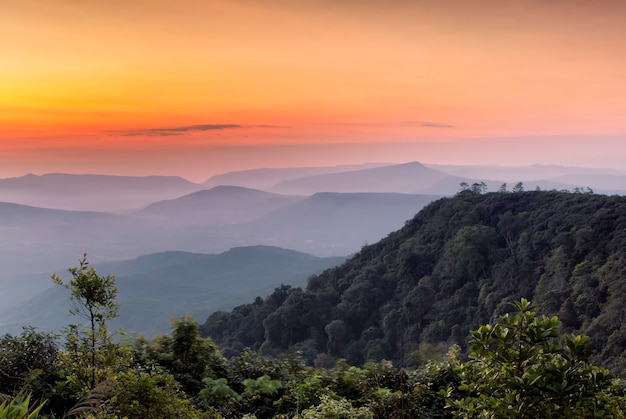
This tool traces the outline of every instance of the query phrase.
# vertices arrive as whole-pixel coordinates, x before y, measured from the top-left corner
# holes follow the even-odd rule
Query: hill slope
[[[416,195],[389,193],[318,193],[308,198],[270,213],[254,221],[230,228],[230,234],[265,244],[270,244],[302,251],[313,254],[332,255],[344,255],[353,253],[366,243],[379,240],[390,232],[400,227],[418,211],[427,204],[441,197],[437,195]]]
[[[409,163],[335,173],[315,175],[284,181],[273,186],[270,190],[277,193],[303,194],[308,195],[318,192],[384,192],[407,193],[422,193],[424,189],[451,177],[455,187],[454,192],[458,191],[458,185],[463,179],[451,176],[437,170],[431,169],[417,162]],[[442,194],[446,192],[436,191],[434,193]]]
[[[230,172],[225,173],[213,176],[202,184],[206,188],[222,185],[233,185],[257,189],[267,189],[282,181],[295,179],[303,177],[322,174],[337,173],[383,166],[387,164],[377,163],[368,163],[364,164],[331,166],[321,167],[303,167],[281,168],[263,168]]]
[[[31,174],[14,178],[0,179],[0,201],[11,202],[33,206],[60,209],[90,211],[126,211],[140,208],[158,200],[175,198],[202,189],[201,186],[176,176],[121,176],[86,174],[82,175],[57,173],[39,175]]]
[[[208,190],[203,190],[175,199],[156,202],[137,212],[133,215],[144,219],[166,223],[170,226],[177,225],[207,225],[230,224],[246,222],[259,218],[274,210],[299,201],[305,197],[274,194],[258,190],[235,186],[217,186]]]
[[[510,309],[508,302],[523,296],[536,302],[543,313],[560,316],[566,331],[586,334],[591,337],[594,363],[604,365],[619,374],[625,374],[626,324],[624,313],[626,290],[626,198],[551,192],[523,192],[519,193],[462,194],[432,202],[402,228],[375,244],[366,247],[342,265],[312,278],[305,289],[278,289],[260,304],[249,304],[235,309],[232,313],[218,312],[211,315],[203,326],[203,332],[229,351],[248,346],[268,353],[301,350],[312,360],[321,354],[343,358],[357,364],[369,359],[390,359],[400,364],[415,364],[426,345],[464,344],[468,331]]]
[[[265,246],[252,246],[232,249],[220,254],[197,254],[185,252],[166,252],[147,255],[131,260],[97,265],[99,275],[115,274],[121,316],[113,322],[113,327],[121,327],[130,332],[162,333],[169,331],[169,320],[189,312],[202,319],[214,310],[229,309],[259,295],[263,295],[282,284],[303,285],[309,276],[340,263],[346,258],[319,258],[295,251]],[[30,300],[10,310],[0,310],[0,330],[18,330],[24,323],[47,330],[57,330],[71,322],[67,316],[69,301],[66,290],[56,287],[52,287]]]

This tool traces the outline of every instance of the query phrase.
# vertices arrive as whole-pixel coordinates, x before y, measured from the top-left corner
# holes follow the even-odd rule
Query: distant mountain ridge
[[[206,253],[221,252],[233,247],[261,244],[293,249],[321,256],[335,256],[353,253],[366,243],[378,240],[410,218],[423,206],[439,196],[428,196],[393,194],[319,194],[312,197],[285,196],[239,187],[222,186],[206,191],[202,191],[173,200],[156,203],[138,212],[127,214],[47,209],[8,203],[0,204],[0,250],[0,262],[4,268],[0,275],[0,293],[3,280],[29,273],[49,272],[62,264],[75,261],[84,251],[91,255],[94,262],[123,259],[149,253],[172,250]]]
[[[358,251],[364,244],[376,242],[401,226],[426,204],[442,196],[451,196],[459,191],[461,182],[474,183],[485,182],[488,191],[495,191],[510,178],[524,182],[525,189],[572,190],[576,187],[591,187],[597,193],[621,194],[626,192],[619,188],[626,183],[621,171],[538,165],[514,168],[506,179],[495,176],[504,173],[502,168],[428,165],[413,162],[404,164],[375,163],[315,168],[262,169],[227,173],[211,179],[248,182],[257,180],[267,185],[277,180],[302,195],[282,194],[239,186],[219,185],[210,189],[174,176],[129,176],[48,174],[39,176],[31,175],[0,180],[0,215],[0,295],[14,295],[7,302],[16,304],[30,291],[39,289],[51,271],[74,261],[86,251],[94,262],[126,259],[144,254],[172,250],[205,253],[222,252],[233,247],[261,244],[289,248],[320,256],[344,255]],[[388,192],[393,188],[421,193]],[[527,180],[536,175],[544,180]],[[340,189],[349,192],[332,192],[327,190]],[[514,182],[508,182],[508,190],[512,189]],[[368,192],[378,188],[380,192]]]
[[[126,211],[140,208],[158,200],[174,198],[202,189],[200,185],[188,181],[180,177],[172,176],[118,176],[110,175],[49,173],[51,174],[37,175],[30,174],[20,177],[0,179],[0,201],[11,202],[40,207],[59,209],[97,211],[102,212],[111,211],[115,212]]]
[[[285,195],[309,196],[318,192],[390,192],[416,194],[452,195],[457,192],[459,183],[486,182],[489,191],[496,191],[502,183],[526,182],[529,189],[537,187],[544,189],[571,190],[576,187],[590,187],[600,193],[615,194],[626,194],[626,171],[607,169],[581,168],[550,165],[539,165],[512,167],[482,166],[426,165],[415,161],[401,164],[379,163],[322,167],[256,169],[225,173],[214,176],[200,185],[175,176],[120,176],[89,174],[82,175],[55,173],[0,179],[0,201],[47,208],[107,212],[122,212],[137,211],[159,201],[172,200],[199,191],[219,186],[237,186]]]
[[[256,189],[267,190],[276,184],[282,181],[295,179],[307,176],[333,173],[337,173],[390,165],[390,163],[366,163],[362,164],[316,167],[271,168],[263,168],[230,172],[216,175],[203,182],[202,185],[209,188],[220,185],[226,185],[241,186]]]
[[[289,248],[313,254],[326,256],[351,254],[367,243],[376,241],[401,226],[425,205],[441,197],[437,195],[418,195],[387,193],[317,193],[305,199],[278,209],[250,222],[221,227],[218,233],[243,241],[251,241],[262,244]]]
[[[259,295],[264,295],[282,284],[303,285],[309,276],[343,262],[344,257],[321,258],[290,250],[265,246],[253,246],[232,249],[219,254],[203,254],[175,251],[145,255],[135,259],[94,265],[100,275],[115,274],[121,315],[113,324],[130,332],[163,333],[169,331],[169,321],[190,312],[199,318],[204,318],[213,310],[231,308]],[[67,315],[70,302],[66,290],[59,287],[51,287],[18,307],[14,307],[7,311],[0,310],[0,330],[19,330],[23,324],[35,326],[45,330],[57,330],[67,325],[70,320]]]
[[[261,169],[254,171],[233,172],[211,178],[205,185],[220,180],[232,180],[235,184],[248,185],[255,182],[254,175],[258,173],[263,180],[254,186],[275,193],[308,195],[318,192],[366,192],[427,193],[448,195],[456,193],[461,182],[486,182],[489,191],[495,191],[504,183],[509,183],[510,187],[518,182],[526,182],[528,187],[532,189],[538,187],[542,189],[571,190],[577,187],[590,187],[602,193],[626,193],[626,186],[621,188],[616,184],[615,177],[626,176],[626,172],[613,169],[568,167],[553,165],[539,165],[512,167],[486,166],[465,166],[422,164],[416,161],[402,164],[377,164],[373,167],[326,170],[319,168],[299,171],[294,169]]]
[[[441,180],[449,175],[439,171],[430,169],[418,162],[407,163],[331,174],[323,174],[305,177],[281,182],[269,189],[278,193],[290,193],[311,194],[317,192],[380,192],[415,193],[422,188],[424,184],[430,185]]]
[[[207,190],[203,190],[175,199],[156,202],[134,213],[134,215],[167,222],[171,225],[182,224],[202,224],[207,225],[232,224],[250,221],[261,217],[274,210],[299,201],[306,197],[274,194],[254,189],[228,185],[221,185]]]

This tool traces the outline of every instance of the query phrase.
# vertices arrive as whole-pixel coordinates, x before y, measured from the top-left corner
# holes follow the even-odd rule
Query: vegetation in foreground
[[[469,335],[470,356],[468,361],[461,360],[459,346],[451,346],[445,356],[431,359],[417,368],[397,368],[390,361],[368,362],[362,367],[351,366],[341,359],[328,369],[307,366],[298,355],[269,358],[247,351],[230,359],[225,359],[210,338],[201,338],[199,325],[189,316],[174,322],[171,333],[148,340],[142,336],[132,339],[122,336],[118,342],[107,328],[107,322],[117,315],[115,278],[99,276],[84,257],[77,268],[70,269],[73,278],[66,282],[55,276],[55,282],[70,289],[72,306],[70,312],[87,320],[87,325],[70,325],[64,332],[65,343],[61,350],[55,336],[26,328],[20,336],[5,335],[0,342],[0,385],[5,398],[0,407],[0,418],[70,417],[109,418],[414,418],[451,418],[626,417],[626,399],[623,382],[614,378],[609,371],[589,364],[587,337],[561,334],[561,322],[555,317],[538,316],[531,302],[522,299],[514,303],[515,312],[503,316],[495,323],[481,326]]]
[[[25,327],[21,334],[0,336],[0,418],[71,417],[114,418],[447,418],[626,417],[626,382],[613,376],[624,377],[623,308],[624,267],[623,246],[626,241],[626,198],[603,197],[582,193],[523,192],[516,186],[516,193],[484,194],[482,190],[466,190],[454,198],[437,201],[383,241],[365,248],[345,264],[310,279],[306,291],[283,286],[266,298],[211,317],[201,328],[190,315],[175,321],[168,335],[131,337],[109,330],[110,321],[118,315],[114,277],[100,276],[84,257],[67,282],[55,276],[54,281],[70,290],[70,313],[81,322],[69,325],[59,336]],[[201,330],[215,336],[221,350]]]

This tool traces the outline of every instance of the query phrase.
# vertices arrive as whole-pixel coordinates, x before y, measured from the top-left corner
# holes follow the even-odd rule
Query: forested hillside
[[[301,351],[304,357],[320,366],[333,364],[336,359],[343,358],[355,365],[370,360],[390,359],[397,365],[417,365],[430,353],[457,344],[465,348],[469,330],[491,321],[511,309],[510,302],[525,297],[538,304],[539,313],[559,316],[565,332],[590,335],[593,362],[609,368],[618,375],[626,375],[626,311],[626,197],[540,191],[515,193],[473,193],[469,190],[429,204],[403,227],[377,243],[367,246],[342,265],[310,278],[306,289],[282,287],[266,298],[236,308],[231,312],[215,312],[202,326],[203,335],[210,336],[227,354],[235,354],[247,347],[269,354]]]
[[[20,335],[6,334],[0,337],[0,417],[60,417],[188,419],[277,418],[310,419],[333,418],[557,418],[626,417],[623,350],[624,216],[625,198],[546,192],[520,192],[479,195],[478,189],[432,203],[399,230],[378,243],[365,247],[346,263],[309,279],[307,290],[281,285],[270,296],[210,317],[202,329],[216,339],[223,351],[209,338],[202,338],[200,327],[190,314],[173,321],[170,333],[149,338],[110,331],[121,309],[114,275],[99,275],[84,257],[65,280],[54,274],[52,282],[69,293],[69,325],[56,335],[25,327]],[[135,268],[164,264],[150,256],[131,263]],[[190,262],[198,256],[178,253],[165,256]],[[250,249],[240,249],[228,257],[234,263]],[[538,306],[522,296],[532,296]]]

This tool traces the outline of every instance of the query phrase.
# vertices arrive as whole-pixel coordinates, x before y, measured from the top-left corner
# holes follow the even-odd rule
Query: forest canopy
[[[310,278],[305,289],[282,287],[267,297],[238,307],[231,311],[213,313],[202,326],[203,334],[212,338],[227,355],[238,354],[247,347],[269,355],[300,352],[309,361],[323,367],[343,358],[354,365],[386,359],[403,366],[419,366],[430,351],[442,352],[455,343],[467,354],[469,331],[511,310],[510,302],[525,297],[537,304],[539,313],[559,316],[565,332],[589,335],[591,343],[591,360],[622,376],[626,374],[626,324],[623,311],[626,286],[626,197],[541,191],[512,193],[459,193],[456,197],[440,199],[427,206],[403,227],[377,243],[365,246],[354,256],[341,265]]]

